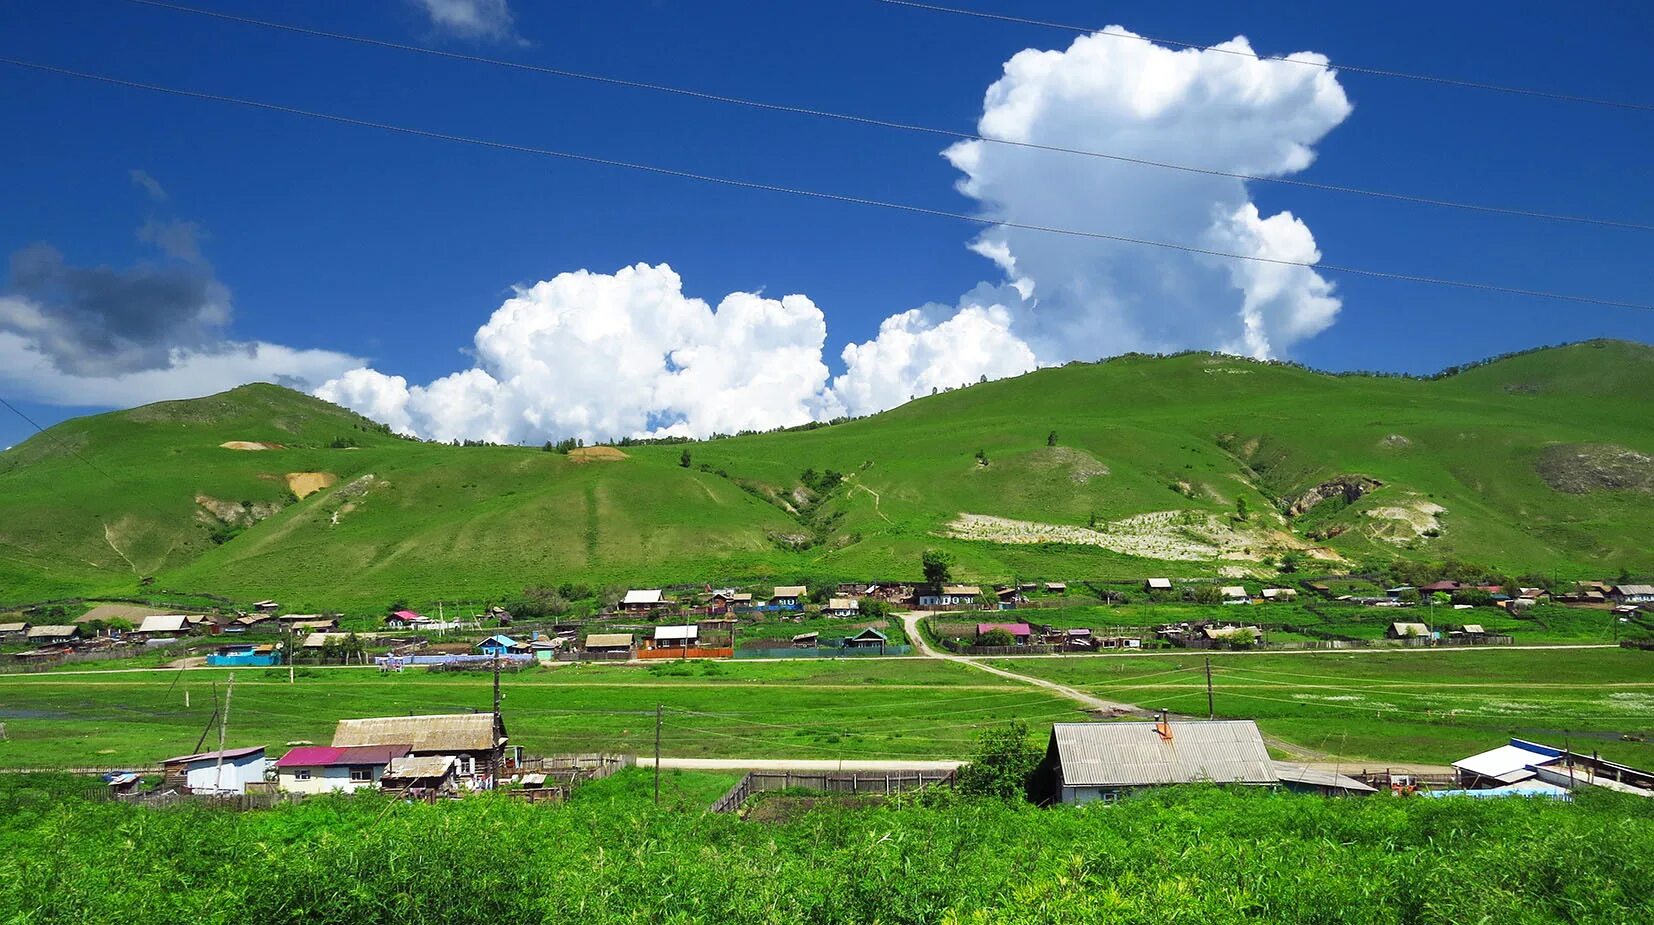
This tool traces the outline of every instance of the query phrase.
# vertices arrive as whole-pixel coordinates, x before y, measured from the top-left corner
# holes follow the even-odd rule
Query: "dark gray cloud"
[[[58,250],[46,244],[35,244],[11,255],[11,286],[8,294],[0,297],[0,330],[18,335],[63,373],[81,376],[106,376],[171,367],[173,349],[209,351],[221,346],[232,312],[230,292],[199,257],[194,228],[188,223],[150,223],[158,229],[146,238],[175,259],[119,269],[106,266],[80,267],[69,265]]]

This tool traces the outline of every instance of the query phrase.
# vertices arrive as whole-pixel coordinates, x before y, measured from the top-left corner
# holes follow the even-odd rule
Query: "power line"
[[[0,396],[0,404],[7,408],[35,429],[40,435],[46,435],[46,430],[25,413],[4,398]],[[109,480],[113,484],[119,485],[118,481],[106,471],[94,464],[83,456],[74,447],[65,447],[70,454]]]
[[[1076,147],[1038,143],[791,104],[776,103],[661,84],[412,45],[350,33],[342,33],[153,0],[123,0],[131,4],[303,35],[532,73],[680,96],[709,102],[812,117],[961,140],[1088,157],[1158,169],[1376,198],[1385,200],[1525,218],[1654,232],[1653,224],[1449,200],[1427,196],[1201,167]]]
[[[1288,57],[1259,55],[1255,52],[1153,36],[1103,31],[1099,28],[1030,18],[988,11],[953,7],[913,0],[874,0],[878,2],[932,12],[1027,25],[1085,34],[1098,34],[1112,38],[1144,42],[1231,55],[1248,59],[1276,61],[1328,70],[1338,70],[1380,77],[1402,79],[1448,86],[1643,112],[1654,112],[1654,104],[1581,95],[1535,88],[1518,87],[1487,82],[1328,61],[1324,62]]]
[[[999,227],[1163,249],[1230,260],[1294,267],[1370,278],[1582,304],[1654,311],[1654,304],[1423,275],[1237,253],[1111,233],[1004,220],[917,205],[727,177],[662,166],[405,126],[243,98],[142,82],[0,56],[0,64],[130,88],[235,105],[417,137],[618,168],[726,186],[955,220],[983,227]]]

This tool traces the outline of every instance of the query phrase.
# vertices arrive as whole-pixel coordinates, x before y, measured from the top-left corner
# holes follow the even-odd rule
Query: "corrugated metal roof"
[[[1358,793],[1376,793],[1377,789],[1362,781],[1333,771],[1277,763],[1275,768],[1282,783],[1299,783],[1318,787],[1335,788]]]
[[[1533,767],[1555,761],[1559,756],[1555,750],[1543,750],[1523,747],[1513,742],[1451,763],[1453,768],[1482,777],[1497,779],[1507,783],[1514,783],[1534,776]]]
[[[9,623],[0,623],[0,633],[15,633],[22,632],[28,629],[29,624],[22,622],[13,622]]]
[[[1617,585],[1614,590],[1623,595],[1632,595],[1641,596],[1654,595],[1654,585],[1640,584]]]
[[[78,634],[79,628],[72,625],[46,625],[44,626],[34,626],[27,631],[27,639],[69,637]]]
[[[401,743],[396,745],[345,747],[317,746],[304,746],[293,748],[275,763],[277,768],[375,765],[382,766],[394,759],[407,755],[410,747]]]
[[[403,757],[395,759],[390,762],[382,779],[401,780],[431,778],[439,778],[449,775],[455,762],[455,757],[447,755],[433,755],[431,756]]]
[[[1280,780],[1255,722],[1248,720],[1170,721],[1171,738],[1162,738],[1153,722],[1054,723],[1051,736],[1058,752],[1064,786],[1115,787],[1199,782],[1267,784]]]
[[[493,718],[492,713],[476,713],[339,720],[331,745],[336,747],[406,745],[416,752],[466,751],[486,750],[494,747]]]
[[[646,590],[628,590],[622,604],[655,604],[662,603],[662,591],[658,589],[650,589]]]
[[[698,637],[698,626],[691,624],[674,626],[656,626],[654,634],[654,640],[683,640],[694,639]]]
[[[633,638],[631,634],[621,633],[610,633],[606,634],[592,634],[587,637],[586,642],[587,647],[602,647],[631,646]]]
[[[136,631],[141,633],[158,632],[180,632],[185,630],[188,622],[187,617],[183,615],[152,615],[144,618],[142,622]]]
[[[220,756],[220,751],[215,751],[178,756],[161,760],[162,764],[191,763],[208,760],[217,761]],[[222,750],[222,758],[227,761],[255,754],[265,752],[265,746],[258,746]]]
[[[1025,623],[980,623],[976,625],[976,632],[978,636],[994,630],[1004,630],[1014,637],[1028,636],[1032,634],[1030,624]]]

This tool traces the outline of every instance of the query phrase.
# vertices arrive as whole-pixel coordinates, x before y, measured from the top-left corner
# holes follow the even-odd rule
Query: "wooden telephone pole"
[[[662,709],[661,703],[657,702],[655,723],[654,760],[654,802],[658,808],[660,801],[661,741]]]
[[[225,746],[231,697],[233,693],[233,687],[234,673],[230,672],[227,679],[227,685],[226,696],[220,718],[217,760],[215,770],[215,778],[214,791],[222,792],[222,776],[223,754]]]
[[[1208,720],[1215,719],[1211,665],[1209,655],[1205,660],[1206,689],[1208,702]]]
[[[493,661],[493,687],[492,734],[494,741],[492,760],[490,789],[499,789],[499,767],[503,762],[503,746],[500,733],[503,726],[501,715],[500,669],[500,655],[496,652]]]

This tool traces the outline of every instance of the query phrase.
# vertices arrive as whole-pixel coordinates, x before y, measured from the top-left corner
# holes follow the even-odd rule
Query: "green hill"
[[[65,422],[0,455],[0,602],[137,593],[146,577],[158,588],[321,608],[380,608],[387,600],[492,600],[530,583],[669,584],[807,577],[916,578],[919,551],[941,545],[955,553],[961,575],[982,580],[1272,572],[1267,562],[1287,553],[1332,570],[1402,558],[1432,561],[1455,558],[1501,570],[1581,577],[1654,572],[1654,414],[1654,347],[1621,342],[1592,342],[1514,356],[1431,380],[1329,374],[1208,354],[1075,364],[925,398],[871,418],[789,432],[564,456],[535,448],[437,445],[401,439],[363,417],[269,384]]]

